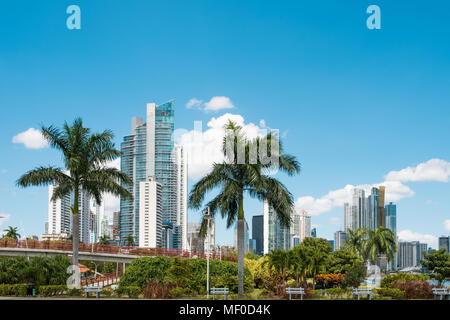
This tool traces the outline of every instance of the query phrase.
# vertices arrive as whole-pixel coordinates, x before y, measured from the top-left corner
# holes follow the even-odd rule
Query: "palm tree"
[[[267,260],[263,262],[263,267],[265,264],[269,264],[269,268],[274,268],[277,273],[282,277],[283,282],[284,284],[285,280],[286,273],[289,268],[291,264],[290,257],[291,259],[289,252],[286,251],[282,249],[276,249],[278,250],[274,250],[268,254],[268,260]]]
[[[19,228],[10,226],[6,229],[3,230],[7,233],[4,236],[4,237],[13,239],[17,240],[22,236],[18,233],[18,229]]]
[[[316,285],[315,276],[318,274],[324,269],[328,261],[329,256],[325,252],[318,250],[313,250],[312,248],[308,250],[309,252],[309,260],[308,267],[309,271],[313,278],[313,289],[315,289],[315,283]]]
[[[274,161],[279,163],[276,168],[290,175],[300,172],[300,165],[294,156],[283,153],[283,147],[276,134],[270,133],[263,137],[259,137],[251,140],[247,139],[240,126],[231,121],[224,127],[227,131],[224,137],[221,149],[226,159],[221,163],[214,163],[211,171],[194,185],[189,196],[189,206],[194,209],[200,209],[206,193],[218,187],[220,191],[218,195],[206,204],[207,209],[209,206],[211,216],[215,215],[218,210],[223,217],[227,217],[227,228],[231,227],[237,219],[238,269],[238,297],[243,298],[244,254],[244,193],[247,192],[251,197],[267,201],[268,205],[272,207],[282,225],[286,227],[290,225],[290,211],[293,205],[293,196],[281,182],[267,174],[273,172]],[[266,154],[260,149],[269,150]],[[278,150],[276,150],[276,143],[278,143]]]
[[[78,266],[79,230],[79,201],[81,189],[86,192],[100,205],[102,201],[102,194],[107,193],[126,198],[132,198],[131,194],[123,185],[132,185],[132,179],[118,169],[106,167],[107,163],[119,157],[122,153],[114,147],[112,130],[91,134],[91,129],[83,127],[82,120],[77,118],[70,127],[66,121],[61,130],[53,126],[40,128],[42,135],[48,142],[50,146],[62,152],[65,170],[53,166],[39,167],[29,171],[17,180],[17,185],[21,187],[40,186],[52,184],[56,185],[51,200],[60,199],[67,195],[73,195],[73,204],[71,208],[73,222],[72,226],[73,246],[73,265]]]
[[[130,247],[135,245],[134,238],[132,235],[128,235],[125,240],[126,245]]]
[[[359,257],[363,258],[364,256],[364,247],[363,249],[364,242],[367,237],[368,230],[364,228],[359,228],[355,230],[347,229],[346,233],[348,234],[348,238],[345,242],[343,246],[345,248],[359,255]]]
[[[102,235],[104,236],[101,236],[99,240],[99,244],[104,245],[108,245],[109,243],[109,237],[106,235]]]
[[[307,248],[304,246],[299,245],[294,247],[293,249],[289,251],[290,257],[290,266],[296,275],[297,286],[302,284],[305,285],[306,279],[306,274],[308,270],[310,263],[310,257]]]
[[[388,262],[393,261],[396,250],[396,242],[395,235],[392,230],[386,228],[381,226],[374,230],[367,230],[368,239],[364,241],[363,246],[364,258],[370,261],[371,264],[376,264],[377,257],[381,255],[386,255]]]

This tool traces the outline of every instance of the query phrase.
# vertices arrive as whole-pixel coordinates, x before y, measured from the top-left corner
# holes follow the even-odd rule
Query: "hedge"
[[[0,296],[26,296],[27,294],[27,284],[0,284]]]
[[[44,297],[54,296],[66,294],[68,291],[68,289],[66,285],[47,285],[45,286],[40,286],[38,289],[39,295],[43,296]]]
[[[396,273],[398,274],[389,275],[385,276],[382,280],[380,286],[383,288],[392,288],[393,284],[397,281],[399,280],[410,281],[425,281],[429,278],[428,277],[424,275],[420,275],[403,273]]]
[[[378,288],[377,290],[376,288],[376,293],[382,296],[386,297],[390,297],[393,299],[398,299],[396,300],[403,299],[405,295],[405,292],[402,290],[394,288]]]

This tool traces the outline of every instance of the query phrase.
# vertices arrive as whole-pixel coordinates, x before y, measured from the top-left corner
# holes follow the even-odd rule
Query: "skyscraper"
[[[136,244],[140,246],[139,239],[140,221],[145,221],[139,219],[140,209],[140,182],[155,181],[160,184],[161,192],[160,202],[161,210],[161,228],[163,222],[170,222],[174,227],[173,244],[174,248],[182,248],[186,246],[186,218],[187,209],[186,184],[187,178],[186,158],[181,147],[175,147],[173,139],[174,125],[174,103],[170,101],[158,106],[154,103],[147,104],[147,116],[145,124],[142,118],[136,116],[132,120],[132,133],[124,137],[121,147],[123,154],[121,161],[121,170],[130,176],[133,180],[133,186],[124,186],[134,195],[134,200],[121,199],[120,206],[120,239],[122,244],[129,235],[134,237]],[[158,226],[160,222],[155,222]]]
[[[405,268],[416,267],[421,267],[420,261],[424,258],[423,252],[426,252],[427,244],[421,243],[418,241],[409,241],[411,242],[403,241],[398,242],[398,251],[397,255],[398,267],[400,270]]]
[[[290,236],[290,228],[282,226],[275,212],[272,207],[268,204],[267,200],[264,200],[264,230],[263,232],[264,236],[263,247],[264,255],[274,250],[279,249],[289,250],[290,248],[291,237]]]
[[[439,249],[445,249],[447,253],[449,253],[450,243],[450,238],[447,236],[442,236],[440,237],[439,238]]]
[[[51,234],[67,235],[68,236],[72,234],[72,219],[71,206],[73,205],[74,193],[68,194],[62,198],[54,201],[51,200],[56,185],[49,185],[48,200],[48,233]],[[89,243],[91,239],[90,235],[92,230],[91,226],[93,222],[91,214],[91,198],[89,194],[81,189],[80,188],[78,199],[79,212],[77,216],[79,220],[79,240],[83,243]]]
[[[334,250],[339,250],[348,238],[348,234],[346,232],[340,231],[338,231],[334,233]]]
[[[256,243],[255,244],[255,253],[259,255],[263,255],[263,247],[264,237],[263,233],[264,227],[263,228],[264,222],[264,216],[262,215],[257,215],[252,217],[252,239],[254,239]]]
[[[140,189],[139,198],[140,199],[139,206],[139,247],[145,247],[154,248],[163,246],[162,213],[161,196],[162,198],[162,189],[161,184],[149,177],[149,180],[139,182],[139,191]]]

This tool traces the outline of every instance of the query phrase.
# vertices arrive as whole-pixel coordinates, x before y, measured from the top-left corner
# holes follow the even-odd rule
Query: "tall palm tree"
[[[106,130],[100,133],[91,133],[91,129],[83,127],[82,119],[76,118],[71,126],[66,121],[61,129],[53,126],[40,128],[42,135],[48,142],[50,146],[62,152],[65,170],[54,166],[38,167],[29,171],[17,180],[17,185],[21,187],[40,186],[52,184],[56,185],[51,200],[60,199],[67,195],[72,195],[73,201],[71,208],[73,222],[72,226],[73,246],[73,265],[78,266],[79,230],[79,203],[81,190],[87,192],[100,205],[102,201],[102,194],[107,193],[126,198],[132,198],[131,194],[123,185],[132,185],[132,179],[118,169],[107,167],[107,163],[119,157],[122,153],[114,147],[112,131]]]
[[[270,133],[263,137],[259,137],[251,140],[247,139],[241,127],[230,120],[225,127],[226,131],[221,148],[226,159],[221,163],[214,163],[211,171],[194,185],[189,196],[189,206],[194,209],[200,209],[206,193],[216,188],[220,188],[219,194],[205,205],[209,208],[212,217],[219,211],[223,217],[227,217],[227,228],[231,227],[237,219],[238,269],[238,291],[239,297],[243,298],[244,254],[244,193],[260,200],[266,200],[273,209],[282,225],[290,226],[290,211],[293,204],[293,196],[281,182],[269,176],[273,171],[274,159],[278,164],[277,169],[291,175],[298,173],[300,169],[300,165],[294,157],[283,152],[283,147],[276,134]],[[278,143],[278,149],[274,146]]]
[[[344,244],[344,248],[348,249],[353,252],[359,255],[359,257],[363,258],[364,256],[364,242],[367,238],[368,230],[364,228],[359,228],[355,230],[347,229],[346,233],[348,234],[348,238],[345,242]]]
[[[21,236],[18,232],[18,229],[19,228],[10,226],[6,229],[3,230],[7,233],[4,236],[4,237],[18,240]]]
[[[376,264],[377,258],[381,255],[386,255],[388,262],[393,261],[396,250],[396,243],[395,234],[389,229],[381,226],[374,230],[367,230],[367,240],[363,244],[364,258],[372,264]]]

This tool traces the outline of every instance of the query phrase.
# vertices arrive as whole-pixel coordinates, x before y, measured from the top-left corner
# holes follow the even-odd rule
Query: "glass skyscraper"
[[[120,241],[122,245],[131,234],[135,242],[139,246],[139,218],[140,196],[139,187],[140,183],[153,179],[161,185],[161,203],[162,213],[161,218],[163,223],[170,223],[174,226],[173,247],[183,249],[186,245],[186,200],[186,167],[185,158],[181,147],[175,148],[173,139],[174,125],[174,105],[173,100],[157,106],[154,102],[147,104],[147,116],[145,124],[142,118],[136,116],[132,120],[132,133],[124,137],[121,146],[123,154],[121,161],[121,170],[130,176],[133,180],[133,186],[125,186],[134,195],[134,200],[120,199]],[[161,239],[160,246],[165,246],[164,239]]]

